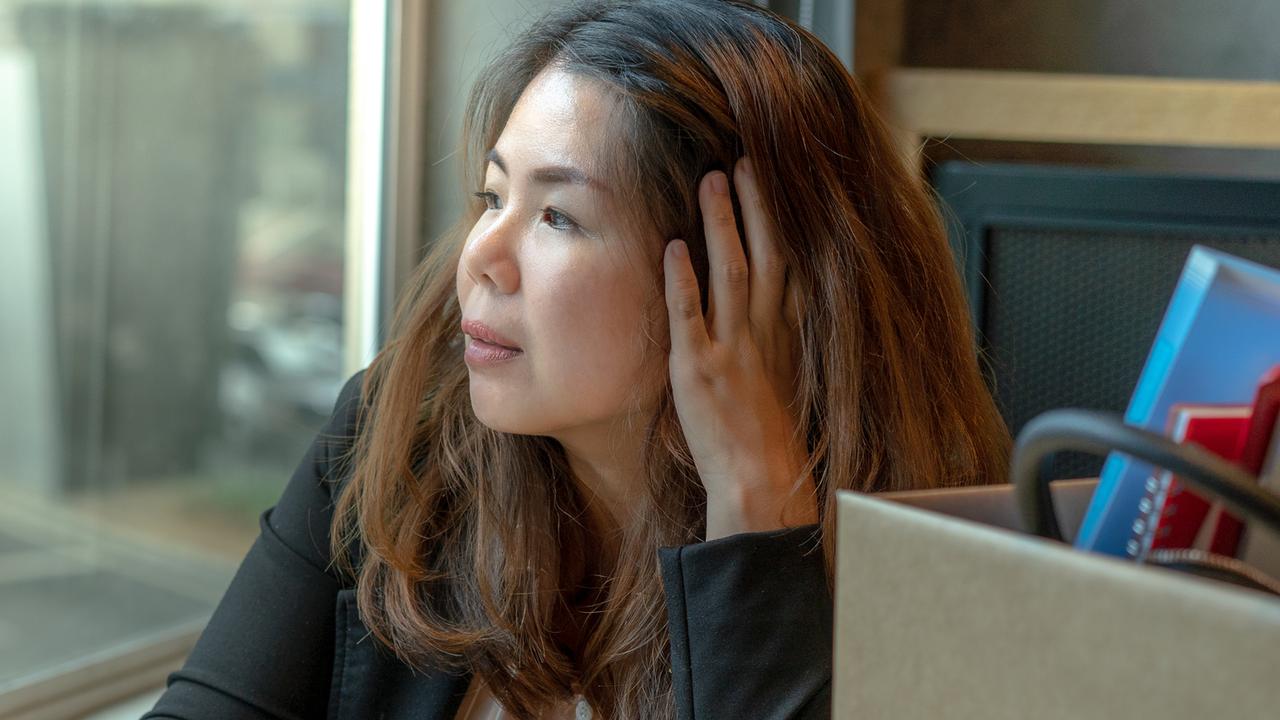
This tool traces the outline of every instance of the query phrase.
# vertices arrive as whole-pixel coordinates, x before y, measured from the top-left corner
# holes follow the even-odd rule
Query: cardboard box
[[[1139,718],[1280,717],[1280,597],[1076,550],[1069,546],[863,494],[842,491],[837,500],[838,524],[833,717],[860,720],[934,718],[980,719]]]

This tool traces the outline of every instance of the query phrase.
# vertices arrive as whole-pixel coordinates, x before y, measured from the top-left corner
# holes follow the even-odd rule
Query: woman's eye
[[[577,225],[569,216],[553,208],[543,208],[542,215],[542,220],[555,229],[564,231],[576,229]],[[502,210],[501,200],[497,194],[491,191],[473,192],[474,196],[484,201],[487,210]]]
[[[497,194],[490,191],[482,191],[473,193],[478,198],[482,199],[485,203],[487,209],[491,210],[500,209],[500,200],[497,195]]]
[[[577,227],[576,223],[565,214],[552,208],[545,208],[543,211],[543,220],[552,227],[561,230],[571,230]]]

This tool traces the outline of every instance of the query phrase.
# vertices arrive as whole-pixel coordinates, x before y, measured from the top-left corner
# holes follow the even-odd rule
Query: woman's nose
[[[511,221],[511,213],[502,213],[502,215],[472,237],[464,249],[460,260],[469,276],[478,285],[492,285],[493,291],[502,294],[511,294],[517,291],[520,282],[517,258],[518,230]]]

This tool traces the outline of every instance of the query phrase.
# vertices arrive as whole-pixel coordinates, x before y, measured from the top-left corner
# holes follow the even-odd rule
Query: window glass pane
[[[0,399],[0,686],[202,617],[212,609],[257,533],[258,515],[273,503],[329,411],[340,386],[349,4],[344,0],[0,0]]]

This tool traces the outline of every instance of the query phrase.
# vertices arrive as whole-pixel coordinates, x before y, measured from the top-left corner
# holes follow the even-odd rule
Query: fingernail
[[[717,193],[723,195],[728,193],[727,177],[723,172],[717,171],[712,174],[711,182],[713,190]]]
[[[683,259],[687,257],[687,246],[682,240],[675,240],[670,243],[673,256],[677,259]]]
[[[743,156],[740,162],[745,173],[750,177],[753,173],[753,169],[750,158],[747,156]]]

